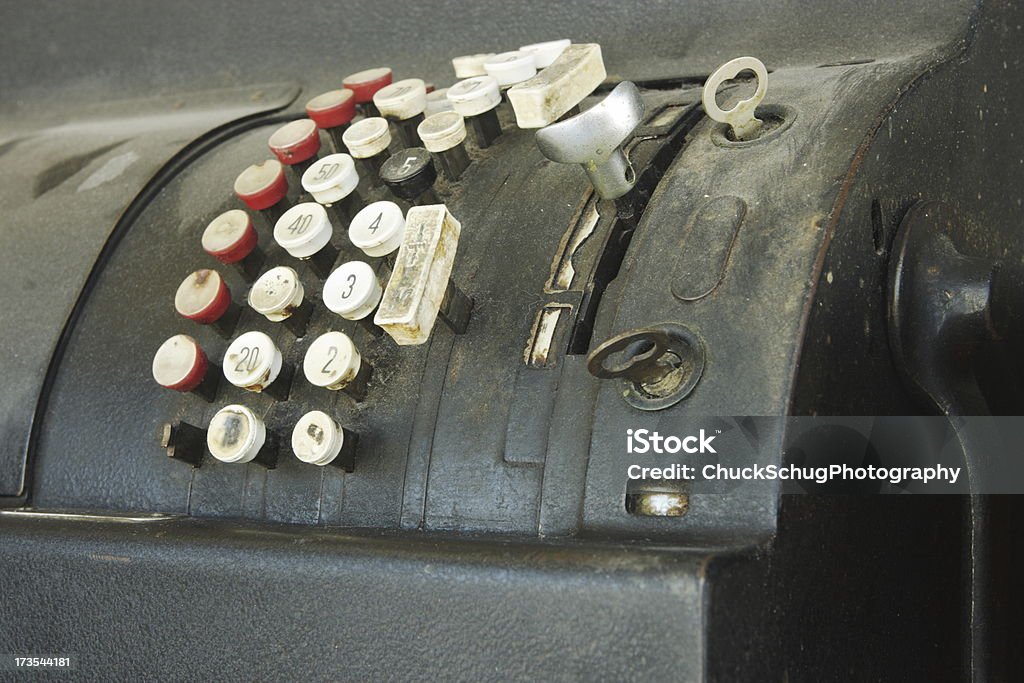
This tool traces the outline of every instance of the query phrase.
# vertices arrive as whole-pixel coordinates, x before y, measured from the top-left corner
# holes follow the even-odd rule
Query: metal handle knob
[[[642,119],[644,112],[644,105],[636,85],[627,81],[621,83],[600,103],[576,116],[540,129],[535,137],[541,151],[548,159],[561,163],[577,163],[582,165],[599,195],[604,199],[615,199],[624,195],[632,189],[636,180],[634,171],[622,148]]]

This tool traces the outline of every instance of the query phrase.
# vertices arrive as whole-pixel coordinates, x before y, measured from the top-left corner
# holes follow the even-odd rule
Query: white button
[[[388,201],[378,201],[368,205],[358,212],[351,222],[349,228],[349,238],[352,243],[370,257],[381,257],[389,255],[399,248],[403,238],[406,222],[401,208],[395,203]]]
[[[326,209],[318,203],[306,202],[295,205],[283,214],[275,224],[274,237],[278,244],[294,257],[301,259],[309,258],[318,252],[329,243],[333,234],[333,228],[329,220]]]
[[[322,335],[315,340],[307,351],[304,359],[303,368],[307,380],[313,385],[334,390],[344,389],[357,375],[361,366],[361,356],[350,338],[342,332],[332,331]]]
[[[253,285],[248,296],[249,306],[272,322],[277,322],[287,319],[302,303],[304,296],[304,288],[296,271],[288,266],[278,266],[261,275]]]
[[[311,411],[302,416],[293,429],[291,441],[293,451],[298,459],[306,463],[322,466],[329,464],[338,456],[344,444],[344,433],[341,427],[328,415],[321,411]]]
[[[348,320],[361,320],[374,311],[382,295],[382,289],[374,271],[370,265],[361,261],[352,261],[343,264],[332,273],[325,282],[323,290],[323,300],[328,309]]]
[[[375,324],[382,328],[400,345],[422,344],[428,340],[449,282],[461,230],[461,226],[443,204],[411,207],[407,215],[405,237],[397,258],[394,270],[374,319]]]
[[[454,110],[466,117],[476,116],[495,108],[501,101],[501,94],[499,85],[497,80],[490,76],[479,76],[460,81],[448,89],[447,97],[452,102]]]
[[[207,445],[212,455],[218,460],[228,463],[246,463],[252,461],[266,442],[266,426],[248,407],[235,404],[226,406],[217,412],[212,419],[207,432]]]
[[[513,107],[519,128],[541,128],[554,122],[593,92],[606,76],[600,46],[596,44],[575,44],[566,48],[554,63],[529,80],[514,86],[508,90],[508,98]]]
[[[350,195],[356,188],[359,182],[359,177],[351,156],[343,153],[325,156],[313,164],[302,174],[302,186],[319,203],[329,205],[339,201]]]
[[[343,133],[342,140],[354,158],[369,158],[387,150],[391,142],[390,127],[388,121],[380,117],[369,117],[356,122]]]
[[[482,53],[478,54],[457,57],[452,59],[452,63],[456,77],[461,79],[485,75],[484,62],[488,59],[494,56],[494,53]]]
[[[426,105],[426,86],[423,80],[414,78],[401,80],[385,87],[375,93],[372,100],[382,115],[404,120],[422,113]]]
[[[500,86],[509,86],[532,78],[537,72],[533,54],[517,52],[500,53],[485,61],[484,66],[486,73],[497,80]]]
[[[446,151],[462,143],[466,137],[466,128],[463,116],[457,112],[451,111],[431,115],[418,125],[417,131],[425,148],[430,152],[439,153]]]
[[[538,69],[542,69],[547,67],[554,62],[565,49],[571,45],[571,41],[567,38],[558,40],[542,42],[523,46],[519,48],[519,51],[529,53],[534,56],[535,64]]]
[[[241,388],[258,392],[270,385],[277,378],[283,364],[282,354],[268,335],[257,331],[251,331],[243,334],[234,340],[227,349],[222,365],[224,374],[230,383]]]
[[[448,88],[441,88],[427,94],[426,104],[424,115],[428,117],[439,112],[453,110],[453,105],[447,97]]]

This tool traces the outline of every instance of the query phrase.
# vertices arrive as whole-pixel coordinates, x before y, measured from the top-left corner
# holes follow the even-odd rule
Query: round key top
[[[201,243],[204,250],[211,256],[223,263],[235,265],[246,281],[251,281],[257,278],[266,257],[258,245],[258,235],[250,216],[242,210],[234,209],[220,214],[209,223],[203,232]]]
[[[280,373],[283,365],[283,358],[280,351],[269,336],[261,332],[249,331],[236,338],[229,346],[223,359],[222,368],[225,376],[232,385],[251,391],[260,392],[273,383]]]
[[[466,128],[463,116],[455,111],[450,111],[431,115],[422,122],[419,127],[419,134],[426,149],[431,152],[438,153],[444,152],[462,144],[466,137]]]
[[[323,290],[323,300],[329,310],[348,320],[360,320],[372,315],[382,296],[382,289],[373,269],[369,264],[361,261],[351,261],[343,264],[332,273],[325,282]]]
[[[498,84],[503,87],[510,86],[529,79],[536,75],[537,69],[533,54],[515,51],[498,54],[490,58],[484,62],[484,68],[487,74],[497,80]]]
[[[217,270],[202,269],[194,272],[182,281],[176,292],[174,302],[176,311],[182,316],[201,324],[211,324],[223,316],[230,306],[231,302],[230,291]]]
[[[251,219],[243,210],[233,209],[220,214],[209,223],[203,233],[201,241],[202,247],[207,253],[223,263],[228,264],[239,262],[251,253],[257,245],[258,236]]]
[[[290,166],[311,160],[318,153],[321,145],[318,128],[315,122],[311,119],[306,118],[293,121],[286,124],[276,130],[269,139],[268,144],[271,150],[281,163]]]
[[[433,192],[433,187],[437,174],[431,155],[424,147],[405,148],[389,158],[380,168],[380,177],[384,184],[399,198],[417,204],[428,204],[439,203]]]
[[[288,183],[284,172],[284,168],[280,161],[273,159],[247,167],[236,179],[234,185],[234,190],[237,196],[253,210],[262,210],[270,208],[285,198],[288,190]]]
[[[342,332],[332,331],[322,335],[313,342],[307,351],[304,359],[303,368],[307,380],[315,386],[336,390],[343,389],[356,378],[360,371],[362,363],[361,355],[349,337]]]
[[[306,463],[322,466],[332,463],[340,454],[345,443],[345,431],[333,418],[321,411],[311,411],[302,416],[294,427],[291,438],[292,449],[298,459]]]
[[[253,309],[273,322],[279,322],[288,318],[302,304],[304,296],[304,288],[296,271],[288,266],[278,266],[266,272],[255,282],[248,295],[248,302]]]
[[[391,84],[393,77],[392,69],[385,67],[379,67],[358,72],[345,77],[342,82],[343,86],[353,92],[356,103],[363,104],[372,102],[375,94],[381,89]]]
[[[426,102],[426,106],[423,114],[428,117],[434,114],[444,111],[449,111],[453,110],[453,105],[447,97],[448,88],[442,88],[427,94]]]
[[[426,105],[426,86],[424,80],[412,78],[398,81],[379,90],[373,97],[373,101],[377,108],[383,116],[401,120],[409,119],[423,112]]]
[[[353,160],[350,155],[342,153],[325,156],[310,166],[302,176],[302,186],[319,204],[333,204],[342,200],[350,195],[357,188],[359,181],[359,176]]]
[[[267,440],[267,432],[265,424],[248,407],[235,404],[224,407],[215,414],[210,423],[207,433],[207,445],[211,453],[217,460],[227,463],[249,463],[257,457]]]
[[[196,340],[188,335],[178,334],[166,340],[159,348],[154,356],[152,364],[152,373],[156,382],[165,388],[180,392],[190,392],[200,386],[207,372],[208,366],[208,359]]]
[[[519,52],[531,54],[534,58],[535,65],[537,69],[542,69],[552,64],[571,43],[570,39],[560,39],[558,40],[542,42],[523,46],[519,48]]]
[[[305,106],[305,110],[310,119],[314,121],[319,128],[327,130],[350,123],[354,117],[356,101],[353,91],[348,88],[344,88],[323,93],[309,100]]]
[[[379,117],[370,117],[355,123],[346,130],[343,136],[343,141],[353,157],[358,159],[369,158],[387,151],[391,141],[390,128],[387,120]]]
[[[452,103],[454,110],[466,117],[476,116],[493,109],[501,103],[501,95],[498,81],[490,76],[479,76],[460,81],[448,89],[447,96]]]
[[[405,219],[401,208],[392,201],[378,201],[368,205],[355,216],[349,227],[349,238],[352,243],[370,257],[383,257],[396,252],[402,243],[405,227]]]
[[[493,53],[482,53],[478,54],[462,56],[451,59],[456,78],[461,79],[485,75],[484,62],[496,55]]]
[[[438,165],[446,177],[453,182],[459,179],[470,162],[464,143],[467,132],[465,120],[462,115],[454,111],[448,111],[429,116],[420,123],[418,132],[425,148],[433,154]]]
[[[309,258],[328,245],[333,234],[333,228],[324,207],[314,202],[304,202],[294,206],[283,214],[277,222],[274,229],[274,239],[291,255],[300,259]]]

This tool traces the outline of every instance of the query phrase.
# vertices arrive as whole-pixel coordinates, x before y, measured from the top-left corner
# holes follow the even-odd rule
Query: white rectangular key
[[[438,316],[450,279],[462,227],[443,204],[412,207],[408,212],[403,241],[398,253],[393,272],[374,318],[375,324],[386,331],[398,345],[418,345],[427,341]]]
[[[520,128],[541,128],[554,122],[577,105],[597,88],[606,77],[600,46],[596,44],[573,44],[563,50],[556,60],[532,78],[508,89],[507,95],[516,114],[517,124]]]

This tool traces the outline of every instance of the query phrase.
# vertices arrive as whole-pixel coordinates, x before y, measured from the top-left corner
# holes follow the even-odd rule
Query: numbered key
[[[234,192],[249,208],[262,213],[271,227],[287,208],[286,196],[289,187],[283,166],[280,161],[273,159],[249,166],[239,174],[234,183]]]
[[[208,224],[203,233],[201,240],[202,247],[208,254],[223,263],[235,266],[245,280],[250,282],[256,279],[265,261],[265,255],[258,245],[258,234],[249,215],[240,209],[232,209],[219,215]]]
[[[354,94],[350,89],[343,88],[336,90],[328,91],[310,99],[305,106],[305,110],[310,119],[314,121],[319,129],[325,132],[330,140],[335,153],[345,152],[345,148],[343,144],[342,136],[356,114],[356,102]]]
[[[293,371],[283,360],[281,352],[268,335],[257,331],[248,331],[237,338],[229,345],[222,363],[223,372],[228,381],[233,385],[251,392],[264,393],[279,401],[287,401],[290,391]]]
[[[342,390],[356,400],[361,401],[365,398],[372,373],[372,367],[362,356],[350,338],[342,332],[332,331],[322,335],[313,342],[306,353],[303,365],[304,374],[312,385],[332,390]]]
[[[345,77],[342,82],[343,86],[353,92],[357,107],[365,117],[376,117],[380,114],[373,102],[374,95],[381,89],[391,84],[393,79],[392,69],[385,67],[379,67],[358,72]]]
[[[248,304],[256,311],[272,322],[282,322],[298,338],[304,336],[313,309],[312,302],[304,297],[304,288],[296,271],[288,266],[278,266],[266,272],[255,282],[248,295]]]
[[[152,364],[152,373],[155,381],[164,388],[184,393],[192,393],[209,402],[215,401],[218,384],[218,374],[209,370],[208,358],[196,340],[188,335],[178,334],[166,340],[155,353]]]
[[[215,459],[225,463],[245,463],[254,462],[268,469],[274,469],[277,463],[278,449],[275,436],[267,428],[264,422],[249,408],[238,404],[233,404],[220,409],[213,417],[206,434],[207,447]]]
[[[571,44],[570,39],[561,39],[557,40],[541,42],[519,47],[519,52],[533,55],[535,65],[537,69],[544,69],[551,65]]]
[[[448,180],[453,182],[459,179],[470,162],[464,143],[467,132],[464,117],[455,111],[451,111],[430,115],[420,125],[418,131],[425,148],[433,155],[437,165]]]
[[[517,124],[520,128],[540,128],[579,111],[579,104],[601,84],[606,76],[600,46],[596,44],[577,44],[566,47],[554,62],[530,80],[517,84],[508,90],[507,95],[516,114]]]
[[[460,56],[452,59],[452,65],[456,77],[462,79],[478,76],[486,75],[484,64],[487,60],[495,56],[495,53],[479,53],[479,54]]]
[[[359,176],[368,178],[373,186],[380,186],[379,170],[389,155],[388,150],[391,143],[390,126],[386,119],[378,117],[370,117],[357,122],[350,126],[343,136],[343,142],[356,162],[360,167]]]
[[[341,426],[333,418],[321,411],[310,411],[301,417],[293,429],[291,440],[292,449],[296,457],[303,462],[319,466],[335,465],[347,472],[354,471],[355,457],[359,434]]]
[[[401,245],[406,223],[402,209],[395,202],[379,201],[368,205],[354,217],[349,227],[349,240],[369,257],[387,259],[393,268],[393,255]]]
[[[396,82],[379,90],[374,96],[373,101],[383,117],[395,124],[401,144],[405,147],[416,147],[422,145],[417,133],[418,124],[423,120],[427,94],[426,85],[422,79],[411,78]]]
[[[408,212],[403,243],[399,251],[394,270],[374,319],[375,324],[383,329],[400,345],[419,345],[428,340],[438,316],[458,335],[466,331],[473,302],[450,279],[462,226],[443,205],[414,207]]]
[[[312,119],[304,118],[287,123],[276,130],[269,138],[268,145],[273,153],[281,163],[291,169],[297,179],[301,178],[303,174],[316,159],[321,146],[321,141],[318,127]]]
[[[331,243],[333,228],[325,208],[318,203],[306,202],[295,205],[282,215],[274,227],[274,240],[293,257],[310,263],[311,268],[318,277],[325,278],[329,275],[338,256],[338,249]]]
[[[333,272],[324,284],[323,295],[324,303],[329,310],[345,319],[358,322],[375,335],[382,331],[372,323],[372,315],[376,309],[382,296],[382,289],[373,268],[363,261],[351,261],[343,264]]]
[[[532,78],[538,73],[533,53],[514,51],[495,55],[485,60],[483,65],[486,73],[497,81],[500,87],[507,88]]]
[[[350,155],[342,153],[327,156],[319,160],[310,167],[303,176],[302,181],[303,188],[319,203],[329,207],[341,221],[346,224],[365,206],[357,190],[359,178],[354,161]]]
[[[184,279],[177,289],[174,300],[175,309],[179,315],[202,325],[211,325],[221,336],[228,338],[232,335],[241,310],[232,300],[230,291],[220,274],[215,270],[201,269],[194,272]]]
[[[427,93],[426,104],[423,116],[428,117],[434,114],[444,111],[454,111],[453,105],[447,97],[448,88],[443,88]]]
[[[447,96],[453,105],[453,109],[465,118],[467,126],[473,131],[477,145],[482,149],[489,147],[502,132],[497,108],[501,101],[501,92],[497,81],[489,76],[481,76],[460,81],[448,89]]]
[[[435,204],[439,202],[433,188],[438,174],[430,153],[422,146],[404,149],[390,157],[382,166],[380,170],[381,180],[395,196],[414,205]]]

